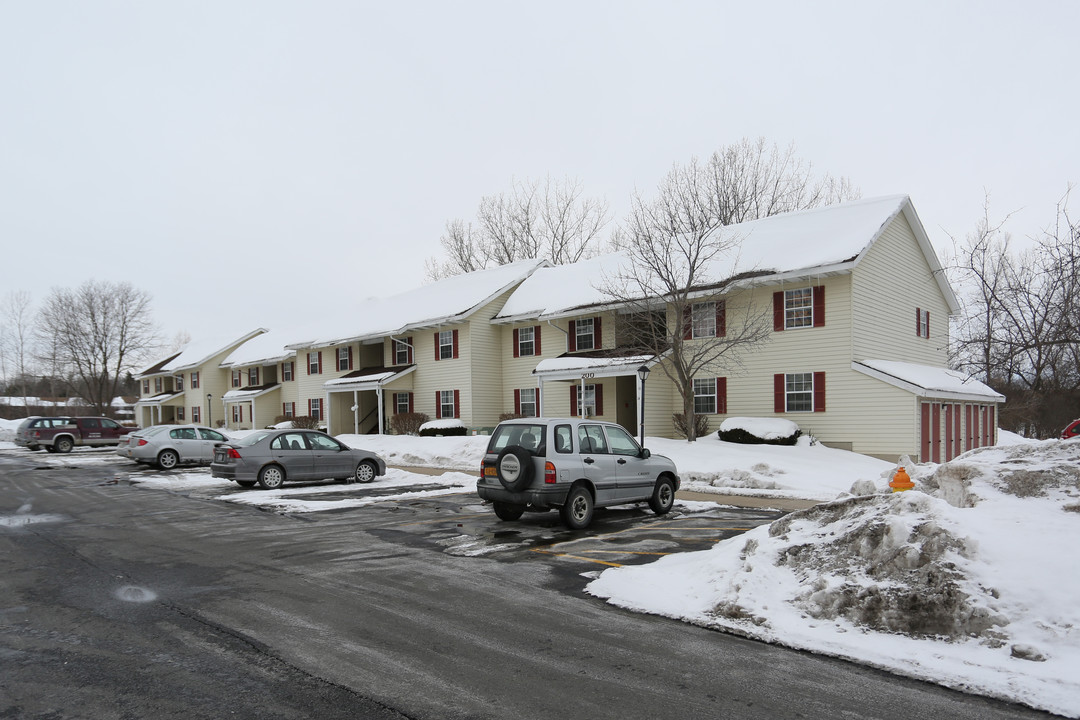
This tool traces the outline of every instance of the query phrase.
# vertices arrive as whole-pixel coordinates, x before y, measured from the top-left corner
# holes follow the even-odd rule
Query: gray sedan
[[[163,470],[168,470],[184,463],[208,464],[213,460],[214,448],[217,444],[228,442],[228,438],[221,433],[210,428],[196,425],[181,425],[179,426],[157,426],[163,429],[149,428],[138,433],[138,437],[128,441],[126,448],[129,458],[140,463],[155,464]]]
[[[211,468],[212,476],[232,480],[244,487],[251,487],[258,483],[263,489],[277,489],[286,480],[316,480],[329,478],[349,482],[371,482],[386,472],[385,462],[375,453],[351,448],[322,432],[311,430],[263,430],[216,447]]]

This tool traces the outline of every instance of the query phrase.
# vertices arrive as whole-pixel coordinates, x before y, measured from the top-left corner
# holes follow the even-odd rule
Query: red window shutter
[[[814,412],[824,412],[826,409],[826,397],[825,376],[825,372],[813,372],[813,398]]]
[[[597,416],[603,416],[603,395],[602,391],[603,387],[601,384],[595,384],[594,389],[594,394],[596,413]]]
[[[917,307],[916,310],[916,332],[918,337],[922,337],[922,323],[921,325],[922,313],[921,308]]]
[[[311,357],[312,353],[308,352],[307,355],[307,361],[306,365],[307,371],[307,375],[311,375]]]
[[[693,338],[693,330],[692,305],[688,305],[684,308],[682,321],[683,329],[683,340],[689,340]]]
[[[287,415],[287,403],[284,403],[283,401],[283,410],[282,414],[283,416]]]
[[[570,319],[569,323],[568,336],[568,352],[576,352],[576,321]],[[576,416],[576,413],[571,413],[572,416]]]
[[[534,355],[537,356],[541,355],[541,325],[534,326]]]
[[[435,401],[435,405],[436,419],[442,419],[441,410],[441,395],[440,391],[435,391],[436,400]]]
[[[256,368],[256,384],[259,385],[261,384],[260,379],[261,381],[261,370],[260,368]]]
[[[599,350],[602,346],[601,317],[595,317],[593,326],[594,332],[593,348]]]
[[[715,322],[716,330],[716,337],[722,337],[726,336],[726,301],[721,300],[716,303],[716,318]]]
[[[453,354],[453,358],[458,359],[459,355],[458,330],[454,329],[452,332]]]
[[[783,331],[785,328],[785,300],[783,291],[778,291],[773,293],[773,309],[774,331]]]
[[[926,333],[925,337],[928,338],[930,337],[930,312],[926,310]]]
[[[720,377],[716,379],[717,414],[727,414],[727,381],[726,377]]]
[[[414,364],[413,347],[413,338],[411,337],[406,338],[407,346],[407,358],[408,364]],[[412,412],[411,405],[410,406],[410,412]],[[412,395],[410,392],[410,399]],[[411,398],[410,401],[411,404]]]
[[[454,402],[454,418],[460,418],[460,392],[456,388],[453,392]]]
[[[813,286],[813,327],[819,327],[825,326],[825,286]]]
[[[520,414],[521,412],[520,390],[515,388],[514,393],[514,414]]]
[[[513,358],[519,358],[519,330],[515,328],[513,331]]]
[[[408,392],[408,412],[413,414],[414,410],[414,396],[412,392]]]
[[[436,331],[434,334],[434,348],[435,360],[438,361],[440,360],[440,346],[439,337],[440,333]]]
[[[774,413],[784,413],[786,409],[785,382],[785,374],[774,374]]]
[[[350,371],[353,370],[353,350],[352,346],[348,346],[348,368]]]
[[[242,424],[243,420],[243,405],[238,405],[239,415],[239,420]]]
[[[312,416],[312,401],[309,397],[308,402],[308,413],[307,413],[309,417]]]
[[[579,385],[574,384],[570,386],[570,417],[578,417],[578,407],[577,396]]]
[[[317,370],[318,374],[322,374],[322,350],[318,351],[317,364]]]

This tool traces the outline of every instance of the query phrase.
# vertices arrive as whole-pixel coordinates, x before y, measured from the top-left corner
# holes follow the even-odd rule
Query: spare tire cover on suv
[[[534,474],[533,455],[527,450],[519,446],[508,446],[500,452],[496,461],[497,476],[504,487],[509,491],[516,492],[523,490],[530,485]]]

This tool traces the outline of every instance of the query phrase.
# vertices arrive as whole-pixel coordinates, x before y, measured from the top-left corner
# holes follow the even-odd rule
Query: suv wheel
[[[526,506],[515,504],[496,501],[493,503],[494,511],[498,518],[505,521],[513,521],[519,519],[523,514]]]
[[[577,485],[570,490],[560,512],[563,522],[572,529],[577,530],[586,528],[591,522],[594,509],[594,501],[591,493],[584,485]]]
[[[518,492],[528,487],[531,483],[534,475],[533,456],[528,450],[519,446],[507,446],[498,456],[496,463],[497,476],[506,490],[513,492]]]
[[[74,445],[73,441],[67,437],[62,437],[55,442],[55,451],[61,453],[70,453]]]
[[[668,513],[674,505],[675,493],[674,483],[668,478],[661,478],[656,485],[653,493],[649,500],[649,505],[655,514],[660,515]]]

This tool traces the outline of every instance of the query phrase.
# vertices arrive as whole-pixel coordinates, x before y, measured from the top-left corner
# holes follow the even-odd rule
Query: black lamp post
[[[640,396],[640,409],[639,422],[640,444],[643,449],[644,447],[645,430],[644,427],[645,421],[644,417],[645,405],[645,382],[650,373],[650,369],[644,364],[637,369],[637,374],[640,380],[640,388],[639,392]]]
[[[208,411],[207,416],[207,426],[212,428],[212,402],[211,404],[212,394],[207,392],[207,407]]]

